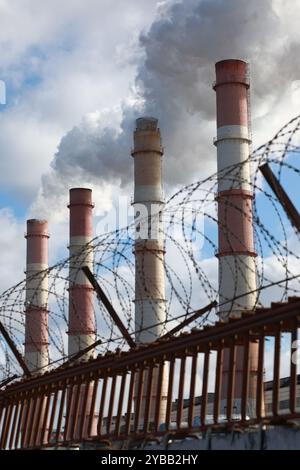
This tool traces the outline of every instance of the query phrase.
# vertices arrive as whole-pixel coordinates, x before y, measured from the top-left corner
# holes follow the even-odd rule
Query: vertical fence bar
[[[4,406],[2,411],[3,419],[1,434],[0,443],[0,449],[4,448],[3,447],[4,433],[6,425],[8,412],[8,405],[7,401],[5,406]]]
[[[108,377],[106,374],[103,379],[101,394],[100,404],[99,411],[98,421],[97,426],[97,435],[100,436],[101,436],[102,430],[102,424],[104,409],[106,396],[106,392],[107,386]]]
[[[281,328],[279,324],[278,326],[275,337],[274,363],[273,384],[273,393],[272,406],[273,416],[278,416],[279,412],[279,403],[280,381],[280,365],[281,343]]]
[[[47,438],[47,444],[51,443],[53,427],[55,416],[57,399],[58,397],[58,389],[56,389],[54,393],[52,402],[50,418]],[[67,431],[67,423],[65,426],[65,434]]]
[[[112,381],[110,394],[109,407],[108,411],[107,422],[106,431],[109,436],[111,428],[112,421],[113,411],[115,395],[115,391],[116,385],[117,376],[115,373],[112,378]]]
[[[56,443],[58,443],[60,439],[61,428],[62,424],[63,413],[65,404],[66,390],[66,388],[63,388],[62,391],[61,395],[59,408],[57,425],[56,432]]]
[[[151,364],[148,369],[146,373],[147,379],[147,383],[146,396],[144,414],[144,421],[143,430],[145,434],[148,432],[149,418],[152,402],[152,391],[153,371],[153,364]]]
[[[5,409],[4,400],[1,400],[0,405],[0,439],[2,435],[2,433],[1,422],[3,413]]]
[[[66,411],[65,424],[63,441],[64,440],[65,443],[68,439],[68,433],[70,424],[71,416],[74,400],[74,387],[74,383],[69,383],[67,386],[67,394]]]
[[[169,373],[168,388],[167,402],[166,411],[166,430],[168,430],[170,426],[171,417],[172,409],[172,399],[173,389],[174,375],[175,361],[175,357],[172,357],[170,361]]]
[[[26,436],[25,445],[26,448],[30,447],[30,445],[32,434],[34,422],[36,414],[36,408],[38,397],[37,393],[35,396],[33,396],[31,405],[30,410],[29,420],[26,432]]]
[[[22,395],[24,394],[21,394],[20,399],[20,411],[18,419],[18,423],[17,425],[15,438],[14,442],[14,446],[13,446],[15,449],[18,448],[20,440],[20,433],[25,408],[26,410],[25,403],[26,403],[25,396]]]
[[[5,449],[7,448],[8,438],[11,432],[12,426],[12,419],[14,406],[14,402],[12,400],[10,407],[8,419],[7,423],[5,439],[4,443],[4,447]]]
[[[120,432],[120,425],[122,416],[122,412],[124,400],[124,394],[127,376],[127,372],[124,372],[122,376],[120,388],[118,404],[117,416],[115,428],[115,435],[118,436],[119,436]]]
[[[177,428],[180,429],[182,420],[183,400],[184,387],[185,381],[185,372],[186,360],[186,356],[182,356],[184,357],[181,357],[180,372],[179,382],[178,397],[177,414],[176,418]]]
[[[220,400],[222,378],[223,354],[223,347],[219,346],[217,354],[216,375],[215,384],[214,405],[214,423],[218,423],[219,416]]]
[[[163,361],[159,363],[158,370],[157,386],[156,395],[155,411],[154,424],[154,432],[157,432],[159,427],[160,422],[161,402],[161,396],[163,380],[164,365]]]
[[[249,355],[250,345],[250,341],[249,332],[244,336],[243,349],[243,370],[242,389],[242,393],[241,414],[241,418],[242,422],[245,422],[247,418],[248,394],[249,396],[249,381],[250,359]]]
[[[12,449],[15,435],[16,429],[17,420],[20,412],[21,404],[17,398],[16,401],[16,406],[13,420],[12,425],[8,448],[11,450]]]
[[[196,381],[197,367],[197,363],[198,357],[197,350],[192,356],[191,375],[190,383],[189,400],[188,424],[189,428],[193,428],[194,412],[195,390]]]
[[[89,412],[89,417],[88,421],[87,434],[88,437],[91,437],[92,433],[92,430],[95,418],[95,408],[96,400],[98,389],[99,381],[98,377],[95,377],[93,387],[92,393],[91,404]]]
[[[5,416],[3,425],[2,430],[2,434],[1,438],[0,447],[1,449],[5,449],[8,435],[10,422],[12,411],[12,406],[14,406],[10,403],[8,404],[7,404]]]
[[[262,415],[262,405],[263,401],[264,385],[263,377],[264,373],[264,360],[265,342],[265,338],[264,333],[259,339],[258,363],[257,382],[257,391],[256,410],[256,414],[258,419],[261,419]]]
[[[77,438],[78,430],[78,419],[80,400],[82,395],[81,392],[81,387],[82,383],[79,379],[76,385],[75,383],[73,387],[74,395],[74,399],[72,405],[72,409],[70,419],[70,431],[68,435],[67,436],[67,440],[72,441]]]
[[[39,446],[43,446],[44,443],[48,443],[48,438],[49,436],[47,434],[47,440],[46,438],[46,434],[47,430],[46,428],[48,420],[50,406],[51,400],[51,391],[48,392],[50,393],[46,394],[46,405],[44,414],[43,421],[40,438],[39,442]]]
[[[35,447],[39,432],[41,431],[41,427],[40,424],[43,406],[44,400],[44,395],[41,390],[38,399],[38,404],[35,422],[33,426],[33,435],[31,440],[30,441],[30,446]]]
[[[13,397],[12,400],[12,410],[9,422],[10,422],[8,432],[5,448],[9,450],[10,448],[9,446],[12,441],[12,437],[14,434],[15,430],[15,426],[16,418],[18,413],[18,409],[19,405],[18,400],[16,401]]]
[[[209,367],[210,361],[210,350],[206,350],[204,358],[203,377],[202,388],[201,407],[201,411],[200,415],[201,419],[201,426],[205,425],[206,417],[207,402],[208,390]]]
[[[130,430],[131,416],[132,406],[134,389],[135,383],[135,373],[134,369],[131,370],[130,381],[129,390],[127,407],[126,418],[124,433],[127,437],[130,433],[131,429]]]
[[[290,366],[290,378],[289,403],[290,411],[293,415],[296,412],[297,396],[297,348],[293,348],[293,344],[294,345],[298,346],[298,321],[297,316],[293,321],[292,331],[291,336],[291,351],[290,355],[291,359]],[[293,352],[293,349],[296,349],[296,352]]]
[[[31,398],[28,392],[28,398],[26,401],[27,404],[26,405],[24,417],[24,420],[22,424],[21,433],[21,446],[22,450],[24,448],[25,440],[27,432],[27,425],[28,417],[30,409],[31,402]]]
[[[134,416],[135,414],[134,425],[134,433],[138,432],[139,424],[139,420],[141,407],[142,401],[143,383],[144,371],[143,367],[141,364],[138,376],[138,382],[137,393],[134,405],[135,411]]]
[[[235,386],[235,382],[236,360],[236,347],[234,342],[234,338],[230,347],[229,360],[228,386],[227,389],[227,405],[226,410],[227,420],[230,421],[232,420],[232,413],[234,396]]]
[[[9,449],[9,445],[12,440],[12,435],[14,434],[16,417],[18,412],[18,401],[16,401],[13,397],[11,398],[12,402],[12,408],[11,415],[9,421],[9,426],[8,433],[6,441],[6,446],[5,444],[6,449]]]
[[[82,441],[83,438],[84,428],[88,414],[87,409],[87,404],[89,396],[90,388],[90,383],[87,379],[86,383],[81,384],[82,388],[84,388],[83,399],[82,403],[80,405],[79,419],[78,423],[79,435],[79,441]]]

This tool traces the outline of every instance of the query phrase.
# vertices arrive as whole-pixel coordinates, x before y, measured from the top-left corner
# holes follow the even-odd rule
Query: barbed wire
[[[268,142],[253,152],[247,160],[238,165],[230,166],[207,178],[184,187],[171,196],[153,219],[158,218],[158,224],[165,255],[154,250],[150,253],[163,267],[166,297],[163,315],[158,311],[156,301],[151,302],[151,294],[155,284],[146,267],[147,250],[137,266],[134,251],[136,244],[137,221],[125,227],[97,236],[78,253],[53,265],[49,269],[37,274],[39,282],[35,289],[42,288],[44,276],[48,278],[46,296],[48,300],[49,361],[47,369],[56,367],[68,359],[67,341],[70,275],[69,270],[70,266],[84,267],[92,252],[93,260],[93,273],[131,335],[135,336],[143,329],[155,340],[158,332],[162,336],[173,327],[188,317],[190,313],[216,300],[219,304],[186,328],[200,328],[204,325],[214,323],[222,306],[226,306],[229,315],[233,309],[244,309],[245,297],[253,295],[252,309],[262,306],[268,306],[271,301],[285,301],[290,296],[300,295],[299,233],[291,223],[278,200],[264,179],[259,169],[264,163],[268,164],[295,204],[300,170],[300,115],[288,123]],[[25,330],[25,303],[26,279],[0,294],[0,320],[8,331],[19,351],[23,354]],[[246,250],[245,240],[240,238],[236,229],[226,223],[226,211],[232,207],[253,225],[256,256],[250,265],[246,256],[227,264],[226,256],[222,263],[218,263],[218,237],[222,236],[233,250],[236,243]],[[92,310],[93,321],[96,329],[95,340],[101,340],[101,344],[96,347],[95,354],[104,354],[110,351],[129,348],[101,301],[95,295]],[[223,222],[218,218],[218,189],[221,181],[230,189],[246,187],[253,196],[253,219],[248,206],[244,207],[230,199],[226,200]],[[136,276],[140,288],[150,300],[154,328],[135,325],[135,308]],[[20,367],[4,340],[0,336],[0,381],[14,374],[21,375]],[[219,287],[225,276],[230,276],[233,287],[231,298],[219,300]],[[78,325],[82,324],[81,312],[73,307],[73,312],[77,317]],[[239,287],[242,278],[247,290],[240,295]],[[256,278],[256,289],[248,280],[248,274]],[[244,169],[251,164],[251,178]]]

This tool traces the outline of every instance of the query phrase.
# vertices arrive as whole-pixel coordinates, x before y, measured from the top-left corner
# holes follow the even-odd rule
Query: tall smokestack
[[[163,154],[160,131],[157,127],[157,119],[144,117],[136,120],[136,129],[134,133],[134,149],[132,153],[134,160],[134,203],[136,224],[135,257],[136,276],[135,281],[135,325],[137,333],[136,338],[137,343],[146,343],[154,341],[160,336],[166,316],[165,284],[164,273],[164,240],[160,225],[160,214],[164,207],[161,172],[161,158]]]
[[[162,229],[161,211],[164,207],[164,200],[162,186],[161,161],[163,153],[161,142],[161,137],[157,119],[150,117],[144,117],[136,120],[136,129],[134,133],[134,148],[132,154],[134,158],[134,207],[136,228],[134,253],[135,257],[135,326],[137,343],[150,343],[160,337],[166,318],[166,306],[164,268],[164,240]],[[161,417],[163,420],[166,407],[167,389],[166,368],[164,373],[161,397]],[[155,403],[157,386],[157,374],[155,369],[152,388],[152,403]],[[150,410],[150,420],[154,419],[154,411]],[[143,390],[146,391],[146,379]]]
[[[216,81],[214,85],[217,103],[217,137],[216,142],[219,180],[218,185],[218,197],[219,249],[218,255],[219,263],[219,297],[220,307],[219,312],[221,319],[226,320],[233,317],[240,317],[242,312],[246,310],[251,311],[255,308],[257,297],[255,290],[257,286],[256,276],[252,205],[253,196],[250,178],[250,165],[249,161],[251,137],[250,126],[249,93],[250,82],[247,63],[241,60],[224,60],[216,64]],[[254,401],[256,392],[257,344],[252,343],[250,349],[250,368],[249,415],[253,414]],[[235,409],[240,411],[241,381],[243,365],[243,348],[238,348],[241,354],[237,354],[236,369],[235,402]],[[226,349],[223,364],[223,376],[222,393],[224,400],[226,395],[229,363],[229,353]]]
[[[216,82],[214,87],[217,98],[217,137],[216,141],[219,177],[218,190],[219,246],[219,291],[221,307],[219,312],[223,319],[227,319],[228,315],[238,317],[243,310],[252,310],[255,306],[257,294],[252,293],[231,302],[231,299],[256,289],[256,276],[255,259],[256,255],[254,245],[252,207],[253,194],[251,189],[249,155],[250,136],[249,125],[248,93],[249,87],[248,64],[240,60],[227,60],[216,63]],[[230,172],[222,173],[223,169],[236,165]]]
[[[89,244],[93,237],[93,228],[92,213],[93,207],[91,190],[82,188],[74,188],[70,190],[70,201],[69,205],[70,213],[70,244],[69,248],[70,252],[69,291],[69,311],[68,350],[69,356],[76,353],[92,344],[95,340],[95,323],[93,301],[93,289],[85,275],[80,268],[85,265],[89,267],[92,272],[93,268],[93,255],[92,248]],[[93,355],[93,352],[89,352],[82,359],[87,359]]]
[[[95,321],[93,299],[93,289],[81,268],[86,265],[93,272],[93,252],[91,242],[93,238],[93,212],[92,192],[90,189],[82,188],[72,188],[69,193],[70,225],[70,239],[69,250],[70,254],[69,265],[69,308],[68,331],[68,354],[73,355],[86,348],[95,342]],[[68,429],[65,430],[68,436],[73,431],[75,438],[80,438],[80,423],[83,418],[83,436],[87,436],[89,417],[88,413],[82,416],[85,402],[88,408],[92,398],[92,390],[89,384],[78,385],[74,395],[67,395],[71,402],[68,406],[70,407],[70,417]],[[80,361],[94,357],[94,351],[92,350],[80,357]],[[94,416],[92,423],[93,434],[96,432],[95,427],[97,422]],[[78,393],[78,403],[76,403],[75,395]]]
[[[27,233],[25,236],[27,243],[26,278],[25,326],[25,360],[29,370],[33,372],[39,369],[44,368],[41,372],[45,372],[45,367],[47,367],[49,361],[48,348],[48,312],[47,308],[48,298],[48,240],[49,236],[48,231],[48,224],[46,220],[27,219]]]

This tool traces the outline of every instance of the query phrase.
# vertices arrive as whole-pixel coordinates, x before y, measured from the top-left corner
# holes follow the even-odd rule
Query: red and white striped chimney
[[[26,280],[25,324],[25,360],[29,370],[33,372],[40,368],[43,373],[49,362],[48,347],[48,312],[47,308],[48,298],[48,238],[49,238],[47,221],[42,220],[31,219],[27,221],[27,233],[25,237],[27,241]]]
[[[93,268],[93,252],[90,243],[93,237],[93,224],[92,211],[94,206],[92,202],[92,190],[83,188],[74,188],[70,190],[70,201],[69,205],[70,213],[70,242],[69,249],[70,253],[69,288],[69,313],[68,346],[68,354],[72,355],[89,346],[95,341],[95,323],[93,299],[93,289],[85,275],[81,270],[81,266],[88,266],[92,272]],[[87,359],[93,355],[92,350],[82,358]]]
[[[252,310],[255,305],[257,296],[254,292],[232,301],[233,297],[238,297],[248,292],[256,289],[256,276],[254,239],[253,230],[252,201],[253,197],[250,178],[250,165],[249,160],[251,137],[249,129],[249,87],[248,64],[241,60],[224,60],[216,64],[216,81],[214,87],[217,99],[217,137],[216,141],[219,179],[218,184],[218,197],[219,249],[218,255],[219,261],[219,286],[220,314],[224,320],[229,316],[238,317],[243,310]]]
[[[231,59],[221,61],[216,64],[216,81],[214,85],[217,102],[217,138],[215,142],[217,149],[218,175],[218,218],[219,250],[218,254],[219,264],[219,312],[221,319],[226,320],[233,317],[240,317],[244,310],[253,311],[257,302],[256,283],[256,272],[252,204],[253,196],[250,178],[250,164],[249,160],[251,139],[250,124],[249,95],[250,82],[248,65],[245,61]],[[248,416],[255,416],[256,381],[258,352],[257,344],[251,342],[249,351],[250,363],[250,375],[248,403]],[[234,407],[236,412],[240,412],[242,389],[243,355],[243,347],[238,347],[236,358],[236,375],[235,380]],[[225,412],[224,406],[226,402],[229,365],[229,350],[225,349],[222,372],[221,413]]]

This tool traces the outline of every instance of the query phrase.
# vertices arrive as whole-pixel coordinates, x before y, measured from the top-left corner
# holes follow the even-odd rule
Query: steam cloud
[[[288,14],[284,0],[185,0],[180,2],[161,2],[156,19],[148,32],[140,36],[140,43],[143,53],[138,64],[135,87],[136,91],[136,100],[122,106],[120,128],[107,126],[102,118],[95,119],[92,126],[84,124],[74,128],[62,139],[52,164],[51,172],[43,177],[42,188],[36,207],[42,205],[50,208],[49,202],[67,190],[66,186],[85,182],[92,186],[110,184],[125,187],[132,181],[132,167],[129,156],[132,145],[132,134],[135,118],[141,115],[152,115],[158,118],[166,151],[164,161],[164,180],[169,188],[202,178],[215,169],[215,154],[212,142],[215,132],[215,98],[211,86],[214,79],[214,62],[227,58],[244,58],[251,63],[254,130],[257,126],[257,144],[271,137],[273,128],[283,123],[291,107],[281,104],[290,86],[299,76],[299,66],[291,57],[299,57],[299,33],[295,18],[299,18],[300,2],[293,2],[294,15]],[[278,120],[274,119],[274,110],[278,111]]]

